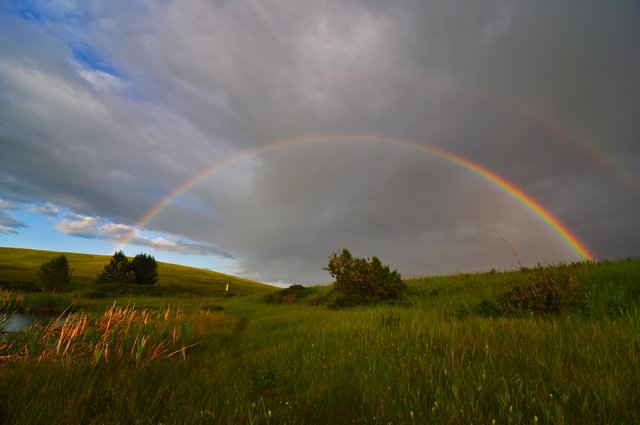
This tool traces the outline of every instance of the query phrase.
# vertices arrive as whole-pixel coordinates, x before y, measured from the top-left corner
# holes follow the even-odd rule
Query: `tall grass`
[[[24,307],[26,297],[24,293],[18,292],[9,291],[0,289],[0,313],[7,313],[19,310]]]
[[[122,308],[114,305],[98,317],[93,319],[85,312],[64,314],[46,324],[36,323],[25,330],[5,337],[1,354],[5,360],[26,360],[32,356],[40,361],[44,359],[62,359],[68,362],[90,360],[94,366],[101,362],[117,362],[138,365],[142,362],[171,357],[178,354],[184,359],[186,355],[186,350],[197,344],[190,341],[192,325],[184,316],[182,311],[169,308],[159,311],[140,309],[130,306]]]
[[[223,312],[201,311],[198,304],[187,305],[181,315],[192,334],[152,361],[157,341],[171,339],[172,328],[162,315],[168,310],[148,310],[147,325],[163,330],[138,364],[135,359],[136,332],[128,332],[129,337],[109,336],[109,357],[95,362],[95,349],[108,324],[114,335],[122,335],[130,320],[130,328],[145,323],[144,313],[108,313],[90,321],[82,335],[94,325],[103,330],[85,350],[71,342],[79,353],[66,356],[74,362],[61,361],[68,337],[52,339],[50,354],[5,364],[0,369],[0,392],[11,397],[0,397],[0,423],[101,423],[342,424],[453,424],[480,423],[629,424],[640,423],[640,311],[640,261],[572,266],[588,299],[559,313],[488,317],[476,314],[472,307],[484,299],[498,297],[517,285],[526,286],[529,280],[520,273],[470,274],[409,280],[410,306],[381,306],[335,311],[305,301],[292,304],[267,304],[262,295],[202,300],[201,305],[222,304]],[[184,360],[180,351],[165,361],[156,361],[198,340],[203,342],[189,350]]]

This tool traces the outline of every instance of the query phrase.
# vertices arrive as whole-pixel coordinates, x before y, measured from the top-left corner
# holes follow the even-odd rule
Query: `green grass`
[[[165,305],[168,298],[176,296],[183,302],[191,299],[195,302],[202,297],[220,297],[226,294],[225,290],[228,283],[231,294],[242,295],[273,291],[274,287],[257,282],[213,271],[159,262],[159,282],[153,286],[116,284],[96,285],[95,280],[96,276],[110,260],[111,256],[69,253],[12,248],[0,248],[0,287],[4,286],[41,287],[36,271],[41,264],[61,254],[66,255],[73,274],[70,284],[58,290],[67,305],[74,304],[79,308],[102,309],[116,301],[126,304],[130,300],[135,300],[136,304],[157,307]],[[26,294],[26,307],[28,311],[31,302],[41,305],[38,301],[50,298],[47,294]],[[60,307],[60,302],[54,303],[55,307]]]
[[[133,295],[127,300],[136,305],[181,305],[191,327],[187,344],[201,342],[182,357],[162,358],[137,364],[125,361],[93,362],[91,357],[76,356],[72,361],[59,356],[36,356],[5,362],[0,368],[0,423],[32,424],[47,423],[146,424],[218,423],[223,424],[386,424],[474,423],[640,424],[640,259],[608,263],[571,265],[583,288],[579,301],[560,314],[536,314],[481,316],[474,308],[484,300],[500,297],[515,285],[528,282],[523,272],[467,274],[409,279],[409,304],[401,306],[379,306],[335,311],[317,303],[327,288],[317,288],[310,296],[292,304],[267,304],[268,291],[247,289],[242,295],[227,298],[218,294],[171,293],[161,296]],[[106,300],[78,299],[98,312],[106,308]],[[192,286],[185,278],[179,282],[186,287]]]

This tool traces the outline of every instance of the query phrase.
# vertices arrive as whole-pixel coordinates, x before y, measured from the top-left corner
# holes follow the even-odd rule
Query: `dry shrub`
[[[582,287],[576,275],[570,266],[562,264],[548,267],[537,266],[533,269],[521,268],[527,277],[528,282],[527,286],[516,285],[499,300],[484,300],[476,307],[479,313],[487,315],[531,312],[536,313],[560,313],[571,305],[575,303]]]

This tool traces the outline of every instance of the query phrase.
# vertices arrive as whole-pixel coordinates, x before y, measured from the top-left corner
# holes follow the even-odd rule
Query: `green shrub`
[[[47,262],[40,265],[37,272],[41,282],[45,289],[50,290],[54,290],[63,285],[70,283],[72,274],[66,256],[61,255],[58,257],[54,258]]]
[[[313,289],[300,285],[296,284],[289,287],[268,295],[266,299],[268,303],[275,303],[282,304],[293,303],[307,296],[314,291]]]
[[[401,279],[400,273],[396,270],[391,271],[389,266],[383,265],[378,258],[374,257],[370,260],[353,257],[349,250],[343,249],[342,254],[332,253],[328,264],[324,269],[330,273],[335,280],[332,290],[329,295],[331,307],[345,307],[391,301],[397,301],[405,298],[407,286]]]
[[[498,300],[485,299],[476,306],[476,311],[481,314],[488,315],[530,312],[535,313],[560,313],[570,306],[577,303],[577,299],[581,289],[581,285],[576,275],[570,266],[563,264],[549,267],[538,266],[532,269],[521,268],[527,277],[528,286],[516,285]]]

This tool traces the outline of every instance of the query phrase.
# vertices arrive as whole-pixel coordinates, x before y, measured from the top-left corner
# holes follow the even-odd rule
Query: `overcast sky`
[[[357,143],[347,140],[321,141],[259,151],[280,140],[336,133],[355,133],[409,140],[460,155],[511,182],[544,206],[599,258],[640,256],[640,1],[472,0],[194,1],[15,1],[0,2],[0,245],[111,254],[124,236],[134,235],[125,253],[149,252],[162,260],[211,268],[269,282],[312,284],[331,280],[322,268],[331,252],[348,246],[357,257],[377,256],[406,276],[512,267],[516,264],[506,239],[526,264],[578,260],[578,253],[535,212],[486,179],[461,166],[420,150],[391,143]],[[228,163],[162,209],[143,229],[135,226],[148,211],[194,176],[220,163]]]

